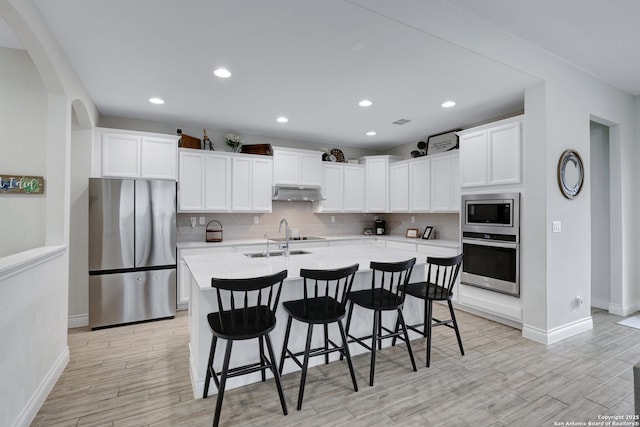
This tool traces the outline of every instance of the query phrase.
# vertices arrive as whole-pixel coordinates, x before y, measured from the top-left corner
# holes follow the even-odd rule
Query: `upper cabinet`
[[[273,147],[273,181],[274,185],[281,185],[313,187],[320,187],[322,184],[322,152],[281,147]]]
[[[96,177],[140,178],[177,180],[177,146],[178,136],[173,136],[131,131],[97,128],[94,139],[94,162],[92,175]]]
[[[462,187],[472,187],[517,184],[521,183],[521,163],[522,137],[524,116],[518,116],[460,132],[460,175]]]
[[[389,212],[389,165],[394,162],[400,160],[399,157],[384,155],[378,156],[367,156],[362,158],[365,165],[365,176],[366,186],[365,190],[366,212],[371,212],[378,213]]]
[[[339,163],[323,162],[322,167],[322,190],[325,200],[315,202],[316,208],[316,212],[330,212],[334,213],[351,212],[364,212],[365,206],[365,169],[364,165],[344,163]]]
[[[232,197],[232,212],[271,212],[272,208],[271,190],[273,170],[273,160],[269,157],[263,156],[241,155],[234,155],[232,163],[232,180],[231,185]]]
[[[389,185],[390,189],[389,194],[389,212],[409,212],[409,191],[409,176],[410,160],[394,163],[389,166]]]
[[[460,205],[459,164],[459,155],[457,153],[453,155],[439,156],[431,159],[431,205],[430,207],[432,212],[445,212],[460,211]]]

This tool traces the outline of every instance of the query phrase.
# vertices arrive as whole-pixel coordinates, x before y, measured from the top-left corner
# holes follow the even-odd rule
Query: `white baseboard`
[[[601,299],[596,299],[592,297],[591,302],[591,307],[599,308],[600,309],[607,310],[608,312],[610,305],[609,300],[607,299],[599,300]]]
[[[68,329],[75,328],[84,327],[89,325],[88,314],[82,314],[78,315],[70,315],[68,318]]]
[[[640,310],[640,303],[637,301],[632,304],[624,306],[622,305],[610,303],[608,307],[609,313],[621,316],[627,316],[639,310]]]
[[[16,423],[16,426],[21,427],[28,427],[35,417],[59,378],[67,365],[69,361],[69,349],[66,345],[64,349],[37,389],[27,405],[22,411]]]
[[[522,337],[547,345],[552,344],[577,334],[593,329],[593,321],[591,315],[589,317],[554,328],[546,331],[529,325],[523,325],[522,332]]]

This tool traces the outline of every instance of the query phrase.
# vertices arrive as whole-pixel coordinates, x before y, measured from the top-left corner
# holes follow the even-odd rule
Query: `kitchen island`
[[[288,277],[283,284],[280,302],[303,298],[302,281],[299,274],[301,268],[316,269],[335,269],[358,263],[359,268],[354,281],[352,290],[362,289],[370,285],[371,278],[370,261],[397,262],[415,257],[417,261],[410,281],[416,281],[424,279],[426,258],[423,253],[396,249],[358,246],[340,247],[322,247],[309,249],[307,254],[290,255],[290,257],[278,256],[250,258],[243,253],[186,256],[184,260],[190,272],[189,332],[190,336],[190,371],[194,396],[199,399],[202,395],[211,338],[211,334],[206,317],[208,313],[217,311],[217,303],[214,290],[211,286],[211,277],[226,278],[256,277],[273,274],[288,269]],[[258,361],[258,340],[249,340],[245,342],[239,341],[234,344],[231,361],[231,367]],[[350,332],[358,337],[371,334],[373,322],[371,311],[355,308]],[[286,313],[280,305],[277,312],[277,324],[271,336],[275,352],[279,362],[286,326]],[[423,304],[413,298],[407,298],[404,313],[407,324],[419,323],[423,317]],[[305,345],[306,325],[293,322],[289,348],[303,350]],[[260,372],[228,379],[228,389],[260,380]],[[391,329],[395,325],[396,313],[383,313],[383,324]],[[288,358],[283,369],[285,374],[300,369]],[[367,351],[361,345],[353,344],[349,347],[353,356]],[[319,328],[314,335],[313,345],[318,347],[324,338]],[[329,336],[335,341],[339,341],[337,327],[329,327]],[[218,351],[214,365],[220,370],[224,351]],[[325,358],[311,358],[310,366],[321,364]],[[338,354],[331,354],[331,360],[337,360]],[[410,369],[410,363],[407,356],[406,365]],[[215,394],[215,386],[209,392]],[[386,340],[385,345],[390,345],[390,340]]]

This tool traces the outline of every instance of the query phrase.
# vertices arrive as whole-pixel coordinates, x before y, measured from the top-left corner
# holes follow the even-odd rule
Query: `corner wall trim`
[[[613,303],[609,304],[608,309],[609,313],[621,316],[627,316],[639,310],[640,308],[640,303],[637,301],[632,304],[628,305],[613,304]]]
[[[63,351],[53,365],[41,383],[36,390],[29,402],[22,411],[16,422],[15,426],[28,427],[35,417],[67,365],[69,361],[69,347],[66,345]]]
[[[552,344],[577,334],[593,329],[593,320],[591,316],[545,331],[539,328],[527,325],[523,325],[522,332],[522,337],[547,345]]]

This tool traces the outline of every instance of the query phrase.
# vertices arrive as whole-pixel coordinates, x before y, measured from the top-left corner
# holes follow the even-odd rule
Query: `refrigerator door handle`
[[[151,254],[152,222],[152,210],[150,190],[150,181],[136,180],[135,183],[135,267],[144,267],[149,265],[149,259]]]

